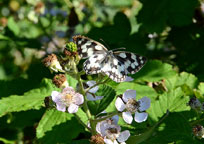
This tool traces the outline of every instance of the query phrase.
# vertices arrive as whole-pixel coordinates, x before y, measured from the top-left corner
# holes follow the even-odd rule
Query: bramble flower
[[[71,87],[67,87],[63,89],[61,93],[56,91],[53,91],[51,95],[52,96],[52,100],[56,103],[57,109],[58,110],[64,112],[66,111],[66,108],[68,108],[68,112],[71,113],[76,113],[78,110],[79,105],[83,104],[84,100],[83,95],[82,95],[79,93],[75,92],[75,90]]]
[[[46,67],[48,67],[51,71],[58,72],[59,71],[60,72],[64,72],[64,69],[63,71],[62,67],[59,62],[56,55],[54,54],[50,54],[52,55],[48,55],[46,58],[45,57],[42,61]]]
[[[148,109],[150,106],[150,99],[148,97],[144,97],[136,101],[136,91],[134,90],[127,90],[122,96],[122,98],[118,97],[116,100],[115,105],[118,111],[122,112],[122,116],[125,122],[129,124],[131,124],[133,119],[132,115],[133,113],[135,114],[134,119],[136,122],[140,123],[147,120],[148,114],[145,112],[144,111]]]
[[[110,119],[108,119],[104,121],[97,123],[96,130],[103,138],[105,143],[108,144],[118,144],[118,142],[124,144],[125,144],[125,141],[129,138],[130,134],[131,133],[127,130],[126,130],[122,132],[119,131],[121,131],[121,127],[119,125],[118,126],[116,121],[117,121],[119,120],[114,120],[114,118]]]
[[[99,87],[100,86],[96,86],[92,88],[86,93],[86,95],[88,100],[93,101],[99,100],[103,98],[103,96],[95,96],[95,93],[98,91]],[[88,88],[94,86],[96,83],[96,81],[87,81],[85,87],[86,88]]]

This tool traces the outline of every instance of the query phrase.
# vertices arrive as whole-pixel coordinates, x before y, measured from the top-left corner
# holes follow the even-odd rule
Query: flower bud
[[[52,82],[59,88],[63,88],[62,89],[69,86],[65,75],[63,74],[57,74],[59,75],[55,75]]]
[[[199,125],[195,125],[197,126],[194,126],[192,130],[193,130],[193,132],[194,136],[195,136],[200,139],[203,138],[204,138],[204,130],[203,126]]]
[[[52,71],[57,72],[64,72],[64,69],[63,71],[62,67],[59,62],[56,55],[54,54],[50,54],[52,55],[49,55],[45,58],[42,60],[43,64],[51,70],[52,73]]]
[[[102,136],[100,134],[96,134],[98,135],[91,136],[90,143],[93,144],[104,144],[104,140]]]

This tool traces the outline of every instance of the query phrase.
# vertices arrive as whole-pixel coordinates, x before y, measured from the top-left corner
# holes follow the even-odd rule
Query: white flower
[[[118,125],[117,124],[118,118],[117,118],[118,116],[114,117],[116,118],[112,117],[111,119],[108,119],[104,121],[97,123],[96,130],[104,139],[104,142],[107,144],[118,144],[118,142],[122,144],[125,144],[125,141],[129,138],[130,134],[131,133],[127,130],[126,130],[122,132],[119,131],[121,131],[121,127]]]
[[[51,97],[52,95],[52,100],[56,103],[57,109],[58,110],[64,112],[65,112],[67,107],[68,107],[68,112],[71,113],[76,113],[78,110],[79,105],[83,104],[84,100],[83,95],[82,95],[79,93],[75,92],[75,90],[71,87],[67,87],[62,90],[62,93],[55,91],[52,92]]]
[[[103,96],[95,96],[95,93],[98,91],[99,87],[100,86],[96,86],[92,88],[86,93],[86,95],[88,100],[93,101],[99,100],[103,98]],[[96,83],[96,81],[87,81],[86,84],[87,84],[87,88],[94,86]]]
[[[135,114],[134,119],[136,122],[140,123],[147,120],[148,114],[145,112],[144,111],[148,109],[150,106],[150,99],[147,97],[143,97],[143,98],[136,101],[136,91],[134,90],[126,90],[121,99],[119,96],[116,100],[115,105],[118,111],[122,112],[122,116],[125,122],[129,124],[131,124],[133,119],[132,115],[133,113]]]

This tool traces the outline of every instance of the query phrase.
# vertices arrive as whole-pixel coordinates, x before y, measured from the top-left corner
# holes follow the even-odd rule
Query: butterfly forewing
[[[77,45],[78,51],[79,54],[82,59],[88,58],[89,57],[93,55],[94,54],[104,54],[108,51],[107,50],[103,45],[98,42],[83,36],[77,35],[78,36],[74,36],[73,39]]]

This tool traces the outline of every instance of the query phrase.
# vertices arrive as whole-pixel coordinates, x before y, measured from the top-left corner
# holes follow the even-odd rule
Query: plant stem
[[[97,123],[98,122],[105,120],[114,116],[115,115],[121,114],[117,111],[115,111],[110,113],[109,113],[105,116],[101,118],[93,120],[93,121]]]
[[[88,107],[87,102],[87,98],[85,97],[86,93],[84,89],[82,80],[80,76],[81,76],[78,72],[78,70],[76,64],[77,63],[73,63],[73,67],[75,75],[76,75],[76,79],[77,79],[79,84],[80,92],[84,97],[84,99],[83,108],[90,122],[91,130],[90,128],[92,135],[95,135],[97,133],[96,130],[96,123],[92,122],[92,116]]]

